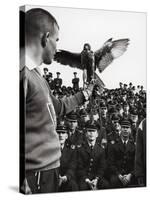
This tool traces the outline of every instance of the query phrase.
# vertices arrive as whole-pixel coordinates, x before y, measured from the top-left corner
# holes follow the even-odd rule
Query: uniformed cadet
[[[85,143],[83,143],[81,147],[77,149],[78,154],[77,155],[78,160],[77,169],[77,175],[79,179],[79,189],[82,190],[93,190],[97,189],[108,188],[108,184],[106,180],[105,180],[103,176],[105,168],[105,152],[104,150],[99,143],[95,141],[98,136],[97,128],[96,124],[93,124],[87,123],[86,128],[86,139]]]
[[[79,113],[80,117],[79,122],[79,128],[84,131],[85,127],[85,123],[86,125],[87,121],[91,120],[90,119],[89,113],[85,110],[87,109],[82,108],[84,109],[81,109]]]
[[[123,116],[122,115],[123,119],[125,119],[129,120],[130,116],[129,108],[130,108],[128,103],[126,102],[124,102],[123,105],[123,111],[124,109]]]
[[[124,111],[122,105],[120,103],[116,105],[116,108],[118,112],[118,116],[120,117],[121,120],[123,117],[123,113]]]
[[[128,89],[129,90],[133,89],[132,88],[132,83],[130,81]]]
[[[120,140],[114,144],[111,145],[109,149],[108,156],[108,162],[110,177],[111,186],[114,188],[119,187],[126,187],[130,185],[134,184],[134,171],[135,151],[135,145],[133,141],[131,139],[130,141],[131,127],[130,122],[126,120],[125,120],[121,122],[121,131]]]
[[[51,90],[54,90],[54,84],[53,75],[50,71],[47,76],[47,81]]]
[[[96,124],[97,124],[98,131],[97,129],[98,133],[97,141],[99,142],[100,145],[101,143],[102,148],[106,148],[107,144],[107,140],[106,131],[105,127],[102,126],[102,124],[101,120],[99,116],[99,114],[97,110],[98,109],[94,109],[92,112],[92,117],[91,122],[95,123]]]
[[[121,100],[123,103],[126,102],[127,98],[127,92],[125,91],[123,91],[121,95]]]
[[[130,112],[130,120],[131,124],[132,136],[135,142],[136,138],[136,135],[139,123],[137,110],[134,108],[135,109],[131,109]]]
[[[139,94],[142,95],[144,91],[143,89],[145,88],[142,86],[140,88]]]
[[[77,114],[74,112],[69,113],[66,117],[66,123],[68,130],[68,137],[67,142],[71,145],[75,147],[80,147],[84,139],[84,135],[83,131],[78,128],[78,122],[77,118],[78,118]]]
[[[122,90],[123,87],[123,83],[121,82],[120,81],[119,85]]]
[[[122,88],[126,91],[127,90],[127,86],[129,85],[125,84],[124,83],[124,88]]]
[[[130,96],[128,99],[128,103],[130,108],[134,108],[135,106],[135,97],[134,96]]]
[[[140,110],[139,111],[139,122],[141,122],[145,117],[146,119],[146,103],[143,103]]]
[[[55,73],[57,74],[57,78],[54,79],[54,86],[56,91],[59,92],[60,92],[62,84],[62,79],[60,77],[60,72]]]
[[[46,79],[48,74],[48,68],[43,68],[44,73],[43,77]]]
[[[108,110],[106,104],[103,102],[101,102],[100,105],[100,114],[102,126],[106,128],[106,126],[107,128],[109,123]]]
[[[77,72],[74,72],[74,78],[72,80],[73,88],[75,92],[79,91],[79,78],[77,76]]]
[[[76,162],[77,164],[76,156],[76,152],[75,148],[71,146],[67,143],[66,144],[67,137],[68,139],[67,129],[65,125],[58,125],[56,129],[59,137],[61,152],[60,164],[59,171],[59,190],[60,192],[69,191],[77,191],[78,189],[78,188],[77,184],[75,180]]]
[[[137,181],[138,185],[141,186],[146,186],[146,181],[147,183],[146,178],[147,180],[146,173],[146,117],[140,124],[138,128],[136,140],[136,146],[135,163],[135,174]]]
[[[120,137],[121,131],[121,127],[119,121],[120,120],[119,116],[114,114],[114,116],[113,114],[111,121],[112,119],[112,131],[111,132],[107,134],[107,139],[108,145],[111,144],[115,144],[117,141],[118,143],[118,141]]]

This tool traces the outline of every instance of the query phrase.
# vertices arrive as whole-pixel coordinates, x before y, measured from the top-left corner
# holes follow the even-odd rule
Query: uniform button
[[[90,166],[94,165],[92,164],[94,163],[90,163]]]
[[[91,157],[90,161],[93,162],[93,159]]]
[[[89,171],[91,171],[91,168],[89,168]]]

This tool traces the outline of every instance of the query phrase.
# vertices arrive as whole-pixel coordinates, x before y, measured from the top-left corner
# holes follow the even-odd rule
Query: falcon
[[[129,40],[128,38],[116,40],[114,40],[111,38],[105,42],[101,48],[94,52],[91,50],[91,46],[87,43],[84,44],[83,49],[81,53],[74,53],[69,51],[63,50],[58,50],[55,55],[54,58],[55,61],[63,65],[69,65],[70,67],[77,68],[81,70],[83,70],[83,83],[87,82],[88,84],[92,79],[96,80],[96,82],[100,87],[104,88],[106,86],[105,85],[98,75],[95,72],[98,67],[99,72],[102,73],[113,61],[115,59],[119,57],[124,54],[125,50],[126,51],[129,44]]]

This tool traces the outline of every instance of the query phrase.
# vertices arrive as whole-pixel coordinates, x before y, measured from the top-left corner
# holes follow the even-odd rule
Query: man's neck
[[[25,49],[25,65],[31,70],[34,68],[38,67],[42,64],[42,60],[41,55],[39,52],[41,51],[37,49],[39,48],[33,45],[28,47]]]
[[[70,129],[71,136],[73,134],[74,134],[76,129]]]

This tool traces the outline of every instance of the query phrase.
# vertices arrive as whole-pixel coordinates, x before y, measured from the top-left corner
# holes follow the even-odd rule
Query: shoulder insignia
[[[79,148],[83,145],[79,144],[81,145],[77,145],[77,148]]]
[[[75,145],[71,145],[71,149],[75,149]]]
[[[113,140],[112,139],[111,144],[115,144],[115,141]]]

